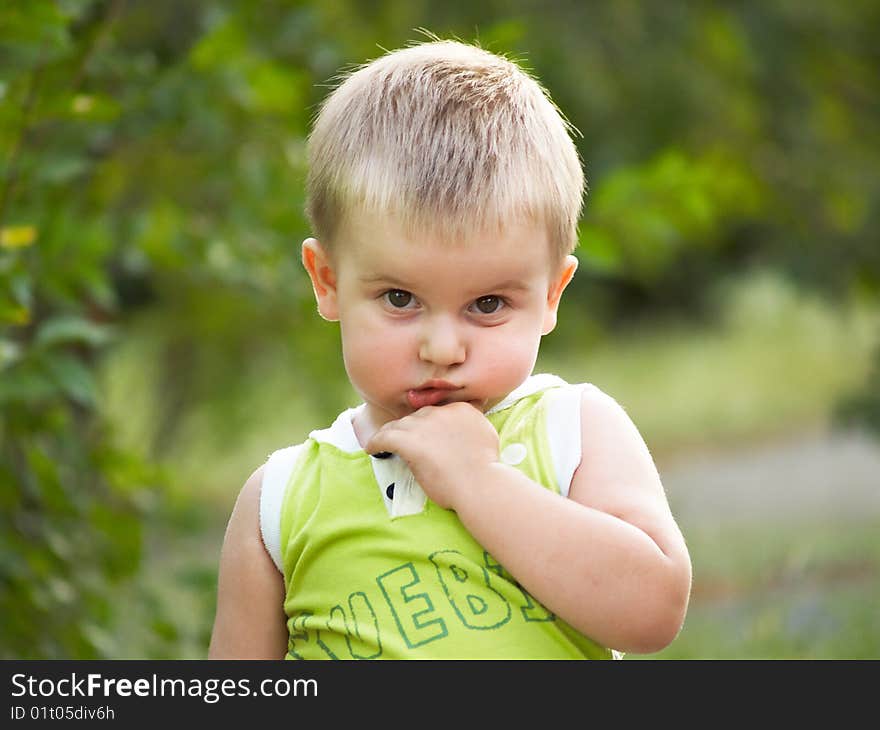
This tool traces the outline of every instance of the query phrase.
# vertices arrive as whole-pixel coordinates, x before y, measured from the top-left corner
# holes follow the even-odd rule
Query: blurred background
[[[876,41],[880,3],[785,0],[687,3],[376,0],[189,0],[11,0],[0,4],[0,450],[0,658],[194,658],[205,657],[215,608],[217,562],[226,522],[241,485],[270,452],[300,440],[356,401],[342,368],[336,327],[317,318],[298,248],[309,232],[303,215],[305,142],[311,118],[337,72],[433,33],[472,42],[515,59],[539,77],[575,126],[591,189],[580,228],[579,271],[562,304],[560,325],[544,342],[539,368],[600,386],[624,405],[651,447],[694,561],[691,609],[680,637],[656,658],[880,658],[880,55]]]

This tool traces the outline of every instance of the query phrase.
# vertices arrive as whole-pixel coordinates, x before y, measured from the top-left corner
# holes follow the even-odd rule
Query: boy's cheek
[[[533,370],[537,358],[538,346],[533,329],[485,343],[481,347],[472,352],[472,366],[475,366],[483,389],[490,395],[505,395],[523,382]]]
[[[408,363],[412,356],[408,351],[406,342],[387,329],[374,327],[367,322],[347,319],[343,319],[341,329],[344,354],[348,369],[351,374],[376,383],[392,380],[399,369]]]

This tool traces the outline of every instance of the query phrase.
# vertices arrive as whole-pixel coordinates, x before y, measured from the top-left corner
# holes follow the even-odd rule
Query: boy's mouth
[[[460,387],[445,381],[433,380],[427,382],[415,389],[412,389],[407,392],[407,403],[415,410],[424,407],[437,405],[449,398],[451,394],[460,389]]]

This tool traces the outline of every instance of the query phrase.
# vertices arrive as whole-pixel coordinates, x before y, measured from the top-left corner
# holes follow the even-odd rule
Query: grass
[[[880,658],[880,548],[875,521],[862,524],[812,524],[786,525],[774,530],[747,528],[708,529],[691,535],[689,542],[694,564],[694,582],[691,603],[684,628],[674,643],[651,658],[698,658],[757,659],[780,658],[822,659],[851,659]]]

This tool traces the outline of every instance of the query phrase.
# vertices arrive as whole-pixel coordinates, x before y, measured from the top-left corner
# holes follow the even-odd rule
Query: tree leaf
[[[93,375],[85,365],[75,357],[66,355],[54,355],[47,363],[47,369],[52,380],[66,395],[76,402],[87,407],[93,407],[96,402],[96,389]]]
[[[37,346],[47,348],[61,344],[74,343],[85,344],[96,348],[105,345],[113,338],[115,331],[113,327],[96,323],[87,319],[77,316],[59,316],[51,319],[42,324],[37,333],[34,341]]]

